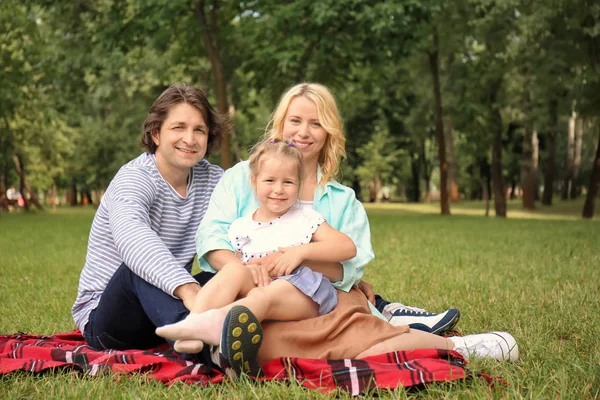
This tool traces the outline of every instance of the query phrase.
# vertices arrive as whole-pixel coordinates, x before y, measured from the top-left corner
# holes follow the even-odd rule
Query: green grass
[[[381,206],[368,205],[374,246],[377,257],[366,269],[366,279],[387,298],[434,310],[456,307],[463,313],[459,327],[464,334],[493,330],[507,330],[518,339],[522,360],[514,364],[477,359],[470,361],[470,369],[504,377],[509,386],[487,387],[482,380],[431,385],[419,392],[383,391],[376,394],[385,398],[594,398],[600,396],[600,224],[598,220],[584,221],[579,218],[581,203],[558,203],[555,207],[524,213],[515,202],[509,206],[509,219],[484,218],[480,203],[463,203],[453,207],[453,217],[439,217],[437,205],[386,204]],[[87,238],[93,213],[91,209],[60,209],[55,213],[19,214],[0,214],[0,333],[24,332],[45,334],[73,330],[70,308],[75,297],[79,273],[84,262]],[[328,397],[292,384],[269,383],[259,385],[244,381],[203,388],[178,384],[170,387],[141,377],[128,378],[116,376],[91,378],[65,371],[35,376],[20,372],[0,378],[0,398],[221,398],[321,398]]]

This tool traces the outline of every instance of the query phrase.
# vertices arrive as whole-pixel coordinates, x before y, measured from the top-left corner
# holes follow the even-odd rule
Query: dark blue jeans
[[[111,278],[103,294],[97,307],[90,315],[89,322],[85,325],[84,336],[89,345],[99,350],[110,349],[122,350],[131,349],[145,349],[152,348],[165,343],[165,339],[160,337],[155,334],[156,327],[177,322],[185,318],[190,313],[180,299],[176,299],[154,286],[145,281],[131,271],[126,265],[122,264]],[[204,272],[193,276],[203,286],[214,274]]]

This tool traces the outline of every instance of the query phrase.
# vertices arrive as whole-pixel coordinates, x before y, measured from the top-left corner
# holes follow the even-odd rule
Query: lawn
[[[559,203],[555,206],[524,213],[516,202],[510,204],[508,219],[486,218],[480,203],[464,203],[453,208],[453,217],[439,217],[436,204],[415,205],[393,204],[367,205],[377,258],[366,268],[365,278],[386,298],[438,311],[450,307],[460,308],[462,315],[458,328],[465,334],[493,330],[507,330],[517,337],[522,359],[514,364],[474,359],[469,362],[470,369],[503,378],[509,385],[490,388],[481,380],[429,386],[419,392],[385,391],[376,394],[385,398],[477,398],[484,397],[567,398],[578,399],[600,397],[600,220],[585,221],[580,219],[581,203]],[[75,297],[79,273],[84,262],[87,237],[94,210],[88,209],[60,209],[56,212],[0,214],[0,334],[21,332],[47,334],[75,329],[69,310]],[[0,398],[246,398],[320,398],[324,396],[292,384],[255,384],[245,381],[202,388],[178,384],[170,387],[138,377],[132,378],[106,377],[90,378],[67,372],[34,376],[23,373],[0,377]]]

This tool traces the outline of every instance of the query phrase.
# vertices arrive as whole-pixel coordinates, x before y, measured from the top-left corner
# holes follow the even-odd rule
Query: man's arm
[[[186,283],[179,286],[174,290],[173,295],[177,297],[183,301],[184,305],[187,309],[191,311],[196,296],[200,290],[200,285],[197,283]]]
[[[105,194],[108,213],[108,222],[118,252],[122,260],[134,273],[147,282],[173,296],[176,288],[187,283],[196,283],[193,277],[175,258],[156,232],[150,228],[150,208],[155,199],[155,187],[151,178],[145,173],[138,170],[133,169],[119,172],[111,184],[110,190]]]

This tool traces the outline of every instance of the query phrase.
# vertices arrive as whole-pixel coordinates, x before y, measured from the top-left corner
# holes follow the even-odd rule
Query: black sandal
[[[263,337],[263,332],[261,324],[253,313],[247,308],[243,306],[234,306],[228,313],[225,319],[221,341],[221,352],[237,375],[238,377],[242,372],[253,377],[257,377],[262,374],[262,370],[257,360],[258,353],[262,343]]]

